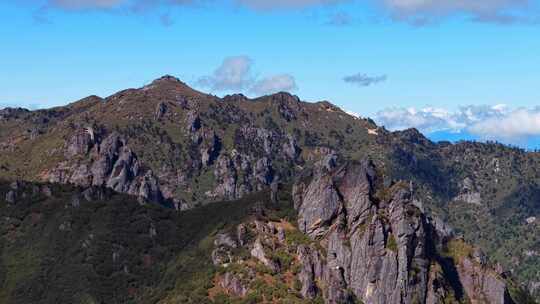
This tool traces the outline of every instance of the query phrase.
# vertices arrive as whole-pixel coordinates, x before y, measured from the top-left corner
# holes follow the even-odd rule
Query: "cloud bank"
[[[493,138],[502,137],[506,139],[520,138],[524,138],[536,136],[540,136],[540,107],[532,110],[524,109],[517,109],[499,118],[493,117],[477,123],[468,128],[471,133],[485,136],[489,138]]]
[[[540,136],[540,107],[532,108],[517,108],[513,109],[505,105],[487,106],[488,105],[476,106],[472,105],[460,107],[456,112],[438,108],[428,107],[420,109],[412,108],[390,108],[378,112],[374,118],[377,123],[391,130],[402,130],[408,128],[416,128],[428,135],[437,132],[467,133],[484,140],[496,140],[504,143],[519,144]]]
[[[127,2],[126,0],[49,0],[48,5],[69,10],[92,9],[110,9],[121,5]]]
[[[391,13],[394,18],[399,20],[403,20],[418,24],[425,24],[443,18],[454,15],[461,15],[466,16],[475,21],[482,22],[503,23],[530,22],[534,20],[538,15],[536,10],[532,10],[533,6],[533,2],[529,0],[382,0],[384,5]]]
[[[367,9],[377,7],[380,14],[388,16],[393,20],[419,25],[423,25],[435,22],[451,17],[463,17],[476,22],[483,22],[503,24],[524,23],[538,23],[540,15],[538,5],[535,0],[374,0],[370,1],[350,0],[233,0],[223,3],[231,3],[237,6],[259,11],[302,9],[325,6],[334,6],[350,3],[360,3]],[[209,9],[214,9],[218,3],[208,0],[42,0],[41,3],[45,3],[45,7],[52,7],[71,11],[92,9],[105,10],[112,10],[122,8],[127,8],[133,11],[145,11],[152,8],[197,5],[203,4]],[[341,25],[350,23],[350,15],[356,13],[352,10],[348,10],[334,16],[328,24]]]
[[[284,91],[290,92],[297,89],[297,85],[294,77],[288,74],[283,74],[273,75],[258,79],[253,74],[253,60],[247,56],[236,56],[225,58],[219,67],[210,75],[204,76],[198,79],[195,84],[197,86],[210,89],[213,91],[246,91],[258,95],[264,95]]]
[[[46,5],[53,7],[70,10],[85,9],[114,9],[122,6],[141,7],[172,6],[178,6],[198,4],[211,1],[207,0],[46,0]],[[294,9],[300,9],[324,5],[330,5],[345,2],[352,2],[347,0],[235,0],[231,3],[241,6],[256,10]]]

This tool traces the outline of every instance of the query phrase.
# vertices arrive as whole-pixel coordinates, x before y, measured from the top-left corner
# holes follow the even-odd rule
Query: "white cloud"
[[[416,128],[424,132],[429,133],[439,131],[460,131],[478,122],[491,118],[504,116],[508,110],[506,106],[502,105],[490,106],[478,106],[472,105],[462,107],[453,112],[443,108],[427,107],[419,109],[413,108],[391,108],[380,111],[376,114],[375,119],[381,124],[392,130],[399,130],[409,128]]]
[[[114,8],[126,3],[126,0],[49,0],[48,4],[52,6],[70,10],[89,9],[109,9]]]
[[[46,3],[51,6],[69,10],[86,9],[112,9],[117,8],[123,5],[127,5],[133,7],[144,7],[146,8],[159,6],[190,5],[197,3],[210,2],[202,0],[46,0]],[[287,9],[299,9],[316,6],[334,4],[341,2],[347,2],[347,0],[234,0],[233,3],[253,9],[258,10]]]
[[[410,128],[416,128],[424,132],[432,132],[444,129],[454,129],[458,125],[457,121],[453,118],[451,113],[443,109],[433,108],[429,107],[421,109],[409,108],[391,108],[380,111],[376,114],[375,119],[378,123],[386,127],[391,130],[400,130]]]
[[[265,95],[279,92],[284,91],[288,92],[296,90],[297,88],[296,82],[293,76],[285,74],[278,75],[267,77],[256,82],[250,90],[252,92],[258,95]]]
[[[511,23],[525,21],[531,21],[531,15],[535,12],[530,8],[533,6],[530,0],[381,0],[385,6],[396,19],[405,20],[410,22],[422,24],[453,15],[464,15],[469,17],[476,21],[482,22]]]
[[[212,90],[220,91],[229,90],[242,90],[251,85],[253,81],[253,77],[251,74],[251,70],[253,62],[248,56],[236,56],[234,57],[229,57],[225,58],[220,66],[210,75],[202,77],[197,81],[197,85],[209,88]]]
[[[294,8],[292,9],[304,8],[308,7],[340,3],[341,2],[348,2],[345,0],[236,0],[237,3],[251,8],[260,10],[277,9],[287,9]]]
[[[455,111],[451,111],[441,108],[428,107],[419,109],[413,108],[390,108],[377,112],[374,119],[377,123],[391,130],[401,130],[409,128],[416,128],[427,134],[443,131],[450,132],[465,132],[481,139],[496,140],[507,143],[521,143],[532,137],[540,137],[540,107],[531,109],[525,108],[512,109],[505,105],[500,104],[493,106],[464,106]]]
[[[356,85],[365,87],[383,82],[387,80],[387,76],[386,75],[374,76],[370,76],[362,73],[358,73],[356,74],[344,77],[343,80],[348,83],[351,83]]]
[[[533,23],[538,23],[540,15],[536,1],[532,0],[374,0],[370,2],[382,8],[381,13],[388,14],[395,20],[408,22],[414,24],[425,24],[454,16],[464,16],[476,22],[487,22],[505,24],[520,22]],[[85,10],[89,9],[110,10],[125,8],[133,12],[146,12],[152,8],[194,5],[202,5],[209,9],[213,9],[218,3],[208,0],[40,0],[33,3],[45,3],[45,7],[54,7],[66,10]],[[274,10],[301,9],[325,6],[336,6],[343,3],[361,2],[357,0],[230,0],[221,3],[231,3],[251,9],[261,11]],[[354,11],[350,10],[336,15],[330,20],[330,24],[338,25],[349,24],[351,19],[348,14],[354,15]],[[364,1],[366,8],[369,4],[368,0]]]
[[[506,141],[515,139],[519,140],[534,136],[540,136],[540,108],[532,109],[521,108],[512,111],[501,117],[492,117],[482,121],[480,121],[470,126],[468,129],[471,133],[490,139],[495,139],[500,138],[506,140]]]
[[[195,84],[197,86],[210,89],[213,91],[223,91],[250,92],[257,95],[265,95],[283,91],[291,92],[297,89],[297,85],[294,77],[288,74],[280,74],[269,76],[262,78],[255,77],[252,72],[254,63],[252,59],[246,56],[234,56],[225,58],[220,66],[210,75],[204,76],[198,79]]]

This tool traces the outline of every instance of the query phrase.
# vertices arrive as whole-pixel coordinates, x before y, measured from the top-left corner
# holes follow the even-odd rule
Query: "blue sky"
[[[46,107],[65,104],[91,94],[106,96],[126,87],[139,87],[164,74],[172,74],[200,89],[220,95],[239,90],[250,96],[288,89],[305,100],[329,100],[343,108],[361,115],[375,117],[390,128],[418,127],[425,132],[469,133],[479,121],[469,120],[460,125],[430,124],[429,114],[441,113],[430,109],[446,110],[449,117],[456,118],[465,106],[485,110],[504,103],[506,108],[495,116],[477,115],[482,121],[496,117],[513,118],[516,111],[525,109],[532,125],[525,134],[508,132],[504,141],[522,143],[540,136],[540,89],[540,26],[537,0],[480,0],[471,2],[458,0],[273,0],[233,0],[227,1],[205,0],[17,0],[0,2],[0,106]],[[485,127],[483,133],[474,133],[480,138],[486,138],[501,131]],[[421,125],[415,118],[419,112],[424,119]]]

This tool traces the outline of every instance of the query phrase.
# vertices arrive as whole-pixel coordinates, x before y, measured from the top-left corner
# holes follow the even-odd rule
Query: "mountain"
[[[454,276],[462,266],[462,259],[453,259],[453,279],[445,270],[444,255],[448,244],[429,233],[437,230],[426,218],[448,223],[454,230],[450,244],[457,244],[469,261],[474,260],[474,246],[489,254],[489,263],[482,258],[481,268],[499,264],[496,276],[515,277],[522,287],[533,293],[540,293],[540,242],[538,233],[540,165],[540,154],[492,143],[450,142],[433,143],[414,129],[391,133],[370,120],[353,117],[327,101],[309,103],[285,92],[250,100],[242,95],[232,95],[221,98],[196,91],[174,77],[165,76],[141,88],[124,90],[106,98],[91,96],[66,106],[46,110],[0,109],[0,178],[10,182],[22,180],[32,183],[52,183],[59,187],[80,187],[80,196],[89,189],[108,189],[135,199],[146,208],[170,209],[175,218],[203,212],[213,214],[224,205],[237,206],[223,201],[244,200],[270,189],[302,185],[302,179],[332,180],[330,198],[305,210],[301,207],[315,202],[327,190],[311,194],[314,200],[285,199],[298,208],[289,211],[287,227],[302,227],[300,220],[319,216],[321,220],[315,236],[305,229],[297,236],[308,234],[301,238],[323,244],[320,251],[309,251],[309,255],[325,256],[328,243],[343,247],[330,241],[334,231],[347,240],[352,241],[359,226],[377,227],[371,236],[383,239],[379,245],[360,246],[369,254],[388,257],[376,261],[377,266],[395,260],[388,250],[389,237],[401,229],[402,222],[382,216],[412,206],[419,211],[404,217],[424,232],[414,238],[425,243],[420,248],[401,239],[402,235],[394,236],[398,254],[405,250],[409,264],[412,258],[410,251],[421,251],[420,277],[423,281],[415,283],[396,281],[405,294],[403,302],[413,302],[412,295],[428,289],[431,265],[440,266],[445,282],[444,295],[453,293],[455,299],[476,301],[481,289],[475,287],[473,294],[455,284],[468,279]],[[381,193],[369,192],[369,212],[360,218],[348,219],[350,204],[361,204],[358,200],[347,196],[340,185],[354,182],[340,176],[355,162],[370,162],[378,185],[369,185]],[[354,253],[340,257],[343,270],[342,292],[368,302],[375,300],[365,295],[368,287],[349,274],[363,268],[353,268]],[[407,192],[392,208],[391,188],[407,184]],[[2,195],[7,205],[22,199],[22,194],[13,189]],[[322,291],[311,295],[331,302],[324,287],[317,285],[313,289]],[[380,303],[397,299],[385,290],[376,296]],[[247,248],[268,246],[262,239],[259,243],[248,242]],[[376,282],[384,280],[374,269],[369,271]],[[314,275],[315,281],[333,284],[328,278]],[[308,194],[311,184],[304,181],[305,191],[291,197]],[[208,216],[209,222],[194,225],[218,225]],[[360,188],[352,196],[367,196]],[[412,269],[400,269],[399,279]],[[327,169],[323,175],[318,168],[322,162]],[[299,260],[298,251],[289,258]],[[278,218],[269,218],[267,222],[277,223]],[[116,226],[112,223],[104,226],[111,230]],[[299,248],[285,247],[289,253]],[[238,245],[231,251],[244,251]],[[238,275],[228,274],[230,284],[232,279]],[[98,302],[108,302],[93,297]]]

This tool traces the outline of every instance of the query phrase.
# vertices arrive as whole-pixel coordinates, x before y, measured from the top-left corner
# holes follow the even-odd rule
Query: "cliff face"
[[[309,181],[301,182],[294,186],[294,204],[298,211],[298,228],[284,222],[265,222],[257,221],[239,226],[237,235],[220,235],[215,241],[214,262],[223,267],[224,275],[218,278],[229,295],[243,297],[250,292],[249,285],[259,275],[250,262],[254,260],[265,267],[272,273],[289,273],[289,281],[297,281],[297,291],[303,299],[314,301],[321,298],[326,303],[419,303],[459,303],[463,301],[474,303],[512,303],[505,278],[488,266],[485,257],[461,240],[455,238],[443,227],[438,227],[434,220],[425,215],[415,204],[408,183],[397,183],[388,188],[377,184],[376,170],[369,161],[329,169],[324,165],[314,172]],[[251,259],[232,254],[240,246],[251,252]],[[299,242],[298,234],[305,234],[309,239]],[[227,271],[238,267],[248,268],[239,272]],[[231,278],[245,284],[230,284]],[[252,235],[246,242],[245,235]],[[219,259],[220,254],[228,258]]]

